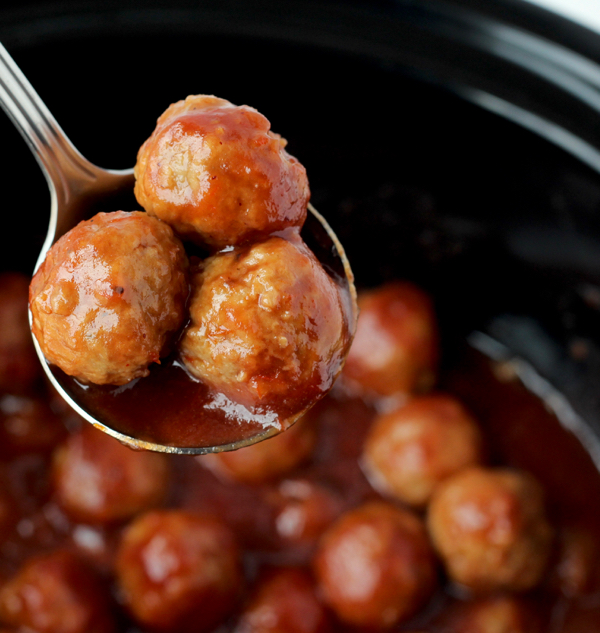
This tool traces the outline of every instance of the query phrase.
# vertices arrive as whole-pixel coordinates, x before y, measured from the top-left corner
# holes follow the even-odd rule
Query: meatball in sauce
[[[363,466],[372,484],[384,494],[390,495],[410,505],[422,508],[427,503],[439,483],[451,475],[467,467],[479,464],[482,458],[482,440],[478,425],[460,402],[449,395],[439,393],[431,395],[414,397],[405,405],[377,417],[366,440],[362,460]]]
[[[149,373],[148,367],[166,355],[173,337],[182,325],[185,317],[185,303],[188,295],[187,260],[183,247],[168,225],[141,212],[99,213],[88,221],[82,222],[56,242],[33,278],[30,288],[30,305],[32,316],[32,330],[47,360],[83,383],[121,385]]]
[[[63,509],[74,519],[81,522],[102,524],[123,521],[131,518],[138,513],[159,504],[165,498],[169,483],[169,464],[165,455],[130,449],[109,436],[86,424],[78,431],[72,434],[54,453],[53,475],[56,498]]]
[[[216,518],[179,511],[153,511],[139,517],[126,530],[117,555],[117,580],[127,608],[135,619],[142,625],[158,631],[209,631],[227,618],[236,605],[242,585],[241,563],[235,538],[226,525]]]
[[[408,282],[391,282],[376,289],[360,292],[358,300],[360,314],[354,341],[345,364],[344,375],[350,387],[372,397],[386,397],[427,391],[434,385],[438,363],[438,328],[430,297],[419,288]]]
[[[253,411],[288,411],[288,415],[303,410],[330,389],[342,366],[350,340],[348,314],[338,287],[299,238],[291,236],[290,240],[276,236],[248,247],[220,253],[204,261],[199,270],[192,278],[192,292],[190,302],[190,323],[183,336],[180,346],[183,361],[190,372],[232,400]]]
[[[542,487],[530,474],[507,469],[494,469],[474,467],[462,471],[440,484],[433,496],[428,513],[428,527],[434,545],[442,560],[451,579],[477,593],[503,590],[524,591],[537,585],[546,569],[551,551],[553,532],[547,518]]]
[[[436,583],[436,563],[424,526],[419,518],[411,512],[380,502],[374,502],[354,509],[345,514],[328,529],[322,538],[314,563],[317,579],[325,600],[341,620],[351,625],[379,628],[388,628],[408,618],[421,608],[433,593]]]
[[[259,240],[275,232],[292,227],[301,227],[305,219],[310,192],[304,167],[284,150],[287,141],[270,131],[270,123],[264,116],[249,106],[236,106],[225,100],[211,96],[197,95],[171,105],[161,116],[152,135],[141,147],[135,169],[136,180],[135,193],[138,201],[147,212],[167,222],[184,238],[218,249],[240,243]]]
[[[35,557],[26,562],[16,575],[0,589],[0,621],[13,626],[19,631],[35,631],[39,633],[115,633],[116,624],[111,611],[108,591],[90,567],[68,551],[57,551],[50,554]]]

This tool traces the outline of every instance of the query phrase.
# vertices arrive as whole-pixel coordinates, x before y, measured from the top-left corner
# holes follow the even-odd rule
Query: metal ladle
[[[134,181],[133,169],[121,170],[102,169],[88,161],[72,144],[27,79],[0,42],[0,104],[23,136],[45,175],[51,195],[51,204],[48,231],[34,271],[40,266],[51,246],[64,234],[80,222],[101,210],[115,210],[121,206],[117,202],[125,196],[132,196]],[[133,437],[112,428],[110,420],[96,418],[69,394],[53,372],[34,337],[33,338],[36,350],[46,374],[56,390],[77,413],[96,427],[133,448],[180,454],[199,454],[237,449],[257,442],[277,434],[281,430],[272,426],[249,438],[216,446],[176,447]],[[337,259],[337,267],[345,278],[351,302],[351,319],[355,324],[357,311],[353,276],[342,246],[335,234],[321,215],[309,204],[308,231],[323,253],[328,253]],[[285,421],[287,426],[303,415],[303,411]]]

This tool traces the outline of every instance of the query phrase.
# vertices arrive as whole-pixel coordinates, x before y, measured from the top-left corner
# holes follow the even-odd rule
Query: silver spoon
[[[81,221],[96,213],[100,202],[103,210],[114,210],[121,207],[110,204],[125,194],[132,194],[134,182],[133,169],[121,170],[109,170],[98,167],[87,160],[72,144],[29,82],[0,42],[0,104],[23,136],[45,175],[51,195],[51,205],[48,232],[35,267],[34,273],[44,260],[48,251],[55,241]],[[182,454],[200,454],[238,449],[275,435],[281,431],[276,427],[270,427],[249,438],[216,446],[177,447],[140,439],[114,429],[109,419],[98,419],[71,397],[47,363],[35,337],[33,337],[35,348],[47,376],[54,388],[79,415],[99,429],[136,449]],[[355,324],[357,315],[356,296],[352,273],[342,245],[323,217],[309,204],[310,213],[307,222],[307,230],[328,265],[337,270],[345,282],[350,304],[349,310],[351,327]],[[302,411],[285,421],[287,426],[294,422],[306,412]]]

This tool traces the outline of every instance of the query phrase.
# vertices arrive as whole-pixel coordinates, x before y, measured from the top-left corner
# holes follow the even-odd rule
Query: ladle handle
[[[2,44],[0,42],[0,104],[22,135],[42,168],[50,186],[51,194],[55,194],[60,201],[66,201],[74,178],[85,180],[94,178],[94,166],[87,161],[72,144],[42,100]]]

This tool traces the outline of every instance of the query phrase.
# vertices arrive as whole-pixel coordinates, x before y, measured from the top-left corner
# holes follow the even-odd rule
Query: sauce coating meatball
[[[434,557],[422,522],[415,514],[382,502],[373,502],[349,511],[341,517],[325,532],[314,560],[316,575],[324,598],[341,620],[353,625],[369,627],[386,628],[404,620],[418,610],[434,591],[436,573]]]
[[[0,398],[0,455],[13,455],[32,452],[48,452],[54,448],[66,433],[66,429],[61,419],[56,414],[46,399],[40,396],[21,396],[6,394]]]
[[[165,455],[143,451],[134,451],[90,425],[86,425],[70,436],[54,453],[53,476],[56,498],[65,511],[74,519],[86,523],[109,523],[126,519],[161,502],[166,494],[169,481],[169,465]]]
[[[562,527],[557,538],[557,553],[552,575],[552,583],[567,598],[586,596],[598,593],[600,589],[600,544],[597,539],[596,533],[590,530],[587,526],[576,524]]]
[[[449,576],[455,581],[477,592],[500,590],[522,591],[534,587],[540,580],[546,568],[551,547],[553,532],[546,518],[542,488],[530,474],[506,469],[487,469],[474,467],[464,470],[443,482],[436,490],[429,506],[428,525],[433,544],[444,561]]]
[[[287,141],[270,131],[270,123],[264,116],[249,106],[236,106],[225,100],[213,96],[197,95],[171,105],[158,120],[156,129],[140,149],[135,169],[136,182],[135,193],[138,201],[147,212],[166,221],[184,238],[218,248],[247,241],[253,241],[289,227],[301,227],[306,217],[306,209],[310,194],[305,168],[284,150]]]
[[[13,578],[6,583],[0,591],[0,621],[24,631],[35,631],[39,633],[112,633],[115,628],[109,605],[108,594],[104,587],[94,575],[93,571],[74,555],[66,551],[58,551],[29,559]]]
[[[135,619],[141,624],[160,631],[210,630],[226,617],[235,605],[241,585],[241,574],[238,550],[232,534],[225,524],[215,518],[178,511],[151,511],[135,520],[125,531],[117,556],[117,578],[127,607]]]
[[[362,457],[362,465],[372,484],[381,492],[395,497],[406,503],[420,507],[427,503],[437,485],[449,476],[468,466],[477,465],[481,460],[481,435],[476,423],[460,402],[451,396],[443,394],[416,397],[403,406],[389,413],[381,415],[376,419],[367,437]]]
[[[33,318],[32,329],[47,360],[82,382],[120,385],[149,373],[148,366],[164,356],[171,338],[183,323],[188,287],[186,275],[187,258],[181,244],[167,225],[141,212],[98,213],[88,221],[82,222],[56,242],[33,278],[30,288],[30,305]]]
[[[313,580],[306,571],[296,568],[273,569],[261,579],[255,588],[248,603],[239,618],[235,633],[324,633],[330,630],[329,621],[325,608],[318,600]]]
[[[306,479],[283,479],[269,499],[275,510],[275,528],[278,536],[288,544],[298,544],[313,545],[325,530],[341,513],[344,507],[343,501],[340,495],[325,485]]]
[[[439,351],[437,323],[430,298],[425,292],[408,282],[391,282],[377,289],[360,293],[358,299],[360,314],[353,343],[348,355],[344,371],[344,375],[348,382],[369,394],[380,396],[426,391],[433,385],[436,376]]]
[[[277,410],[281,417],[297,413],[314,402],[329,389],[340,370],[350,339],[347,309],[338,288],[300,238],[290,235],[290,240],[274,237],[248,247],[220,253],[204,261],[197,273],[193,275],[190,308],[191,321],[180,342],[180,349],[183,360],[190,372],[227,397],[253,411]]]
[[[27,392],[41,374],[41,368],[32,341],[27,311],[29,280],[26,276],[19,273],[2,273],[0,277],[0,392],[4,392],[21,394]]]
[[[206,466],[219,475],[236,481],[253,484],[263,483],[281,476],[291,471],[309,457],[316,443],[317,437],[316,428],[308,416],[304,416],[292,426],[280,434],[253,445],[233,451],[206,455],[197,458],[202,465]]]

